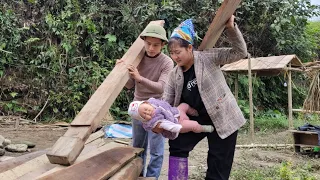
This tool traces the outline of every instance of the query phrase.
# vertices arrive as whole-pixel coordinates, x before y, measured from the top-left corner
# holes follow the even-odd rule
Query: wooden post
[[[239,77],[237,76],[239,76],[237,73],[234,81],[235,87],[235,93],[234,91],[235,95],[235,99],[237,100],[238,103],[238,87],[239,89],[238,85],[238,81]]]
[[[249,89],[249,99],[250,115],[250,131],[251,139],[253,142],[254,138],[254,122],[253,109],[253,105],[252,88],[252,81],[251,64],[251,56],[252,55],[248,54],[248,79],[249,85],[248,83]]]
[[[198,49],[199,50],[203,50],[207,49],[212,48],[214,47],[216,42],[225,28],[225,24],[234,13],[239,4],[240,4],[241,0],[224,0],[221,6],[216,13],[216,14],[209,28]]]
[[[294,128],[293,124],[292,109],[292,82],[291,71],[292,70],[288,70],[288,87],[287,85],[288,89],[288,123],[289,129],[293,129]],[[289,64],[289,69],[291,68],[291,61]]]
[[[99,125],[102,119],[103,119],[116,98],[123,88],[126,83],[129,79],[129,74],[125,64],[121,63],[113,68],[113,69],[104,81],[94,93],[89,100],[77,115],[70,125],[67,132],[61,137],[58,140],[54,145],[52,149],[47,154],[49,161],[54,164],[69,165],[73,163],[79,155],[83,148],[86,141],[90,135]],[[126,64],[130,64],[137,66],[140,62],[143,57],[145,52],[143,41],[139,36],[122,58]],[[164,21],[163,20],[159,21],[153,21],[149,23],[164,26]]]

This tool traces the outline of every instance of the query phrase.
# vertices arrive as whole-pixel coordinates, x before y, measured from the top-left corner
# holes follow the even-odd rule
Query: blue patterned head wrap
[[[175,37],[183,39],[187,41],[192,45],[193,45],[196,34],[194,30],[194,25],[193,27],[192,19],[188,19],[184,21],[176,28],[175,28],[171,35],[171,37]]]

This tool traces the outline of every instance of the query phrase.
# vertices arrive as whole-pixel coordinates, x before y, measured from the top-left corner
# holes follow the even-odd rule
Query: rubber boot
[[[188,180],[188,158],[179,157],[169,156],[169,165],[168,176],[168,180]]]

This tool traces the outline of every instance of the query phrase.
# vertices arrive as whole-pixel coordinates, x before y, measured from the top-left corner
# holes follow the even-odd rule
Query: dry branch
[[[312,78],[312,82],[311,82],[307,97],[304,102],[303,107],[304,110],[313,112],[314,111],[320,111],[320,72],[318,71],[313,71],[313,73],[311,73]]]

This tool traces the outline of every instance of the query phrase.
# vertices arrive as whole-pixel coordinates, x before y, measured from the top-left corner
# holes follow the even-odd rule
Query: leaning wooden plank
[[[6,161],[2,162],[0,162],[0,173],[4,172],[8,170],[18,166],[28,161],[45,154],[48,151],[44,150],[40,150],[42,151],[38,151],[30,153],[20,156],[16,157]]]
[[[91,126],[94,131],[100,123],[118,95],[121,91],[126,83],[129,79],[129,74],[127,70],[125,65],[121,64],[114,67],[113,69],[103,82],[91,97],[75,118],[71,123],[72,126]],[[145,53],[144,44],[143,40],[139,36],[125,54],[122,58],[127,64],[132,64],[136,66],[139,64]],[[164,25],[164,20],[158,20],[160,21],[155,21],[149,22],[153,24]]]
[[[125,166],[114,175],[108,180],[136,180],[139,176],[142,170],[143,166],[143,161],[141,157],[137,157]]]
[[[52,164],[71,165],[76,159],[83,149],[84,147],[84,142],[79,138],[73,137],[69,137],[63,136],[61,137],[60,137],[53,147],[51,151],[46,154],[49,160]]]
[[[85,148],[77,159],[74,164],[80,163],[81,162],[87,159],[97,155],[108,150],[112,149],[116,147],[125,147],[125,145],[119,143],[111,142],[106,144],[105,145],[98,148],[82,155],[83,151],[84,152],[88,145],[85,146]],[[47,172],[40,175],[33,179],[39,179],[43,177],[53,173],[62,169],[66,168],[66,166],[58,165],[56,167]]]
[[[214,17],[213,21],[209,27],[209,28],[198,49],[199,50],[203,50],[211,48],[215,46],[215,44],[223,31],[225,27],[225,24],[228,20],[233,14],[238,6],[240,4],[241,0],[224,0],[222,4],[216,13],[215,17]]]
[[[68,137],[73,137],[81,139],[84,143],[85,142],[91,134],[92,132],[92,128],[88,126],[75,126],[77,127],[72,126],[68,128],[68,129],[63,136]]]
[[[85,126],[91,128],[91,133],[96,129],[114,101],[118,95],[121,91],[125,84],[129,79],[129,75],[127,70],[125,66],[120,64],[114,67],[114,68],[92,96],[86,104],[75,118],[71,124],[71,126]],[[85,141],[87,140],[89,135],[86,135],[81,138],[83,141],[74,140],[72,145],[68,145],[68,150],[64,147],[69,141],[69,139],[64,138],[60,140],[54,145],[53,150],[48,153],[48,157],[51,163],[68,165],[73,163],[80,153]],[[138,37],[134,43],[124,55],[122,58],[128,64],[138,65],[143,57],[145,52],[144,45],[143,41]],[[149,23],[162,25],[165,24],[163,20],[159,21],[153,21]]]
[[[106,179],[110,177],[129,162],[136,157],[136,155],[142,151],[142,149],[135,148],[131,147],[116,147],[116,148],[109,150],[97,155],[90,158],[77,164],[67,167],[61,170],[40,178],[42,180],[62,180],[60,179],[76,180],[80,179],[93,180]]]

